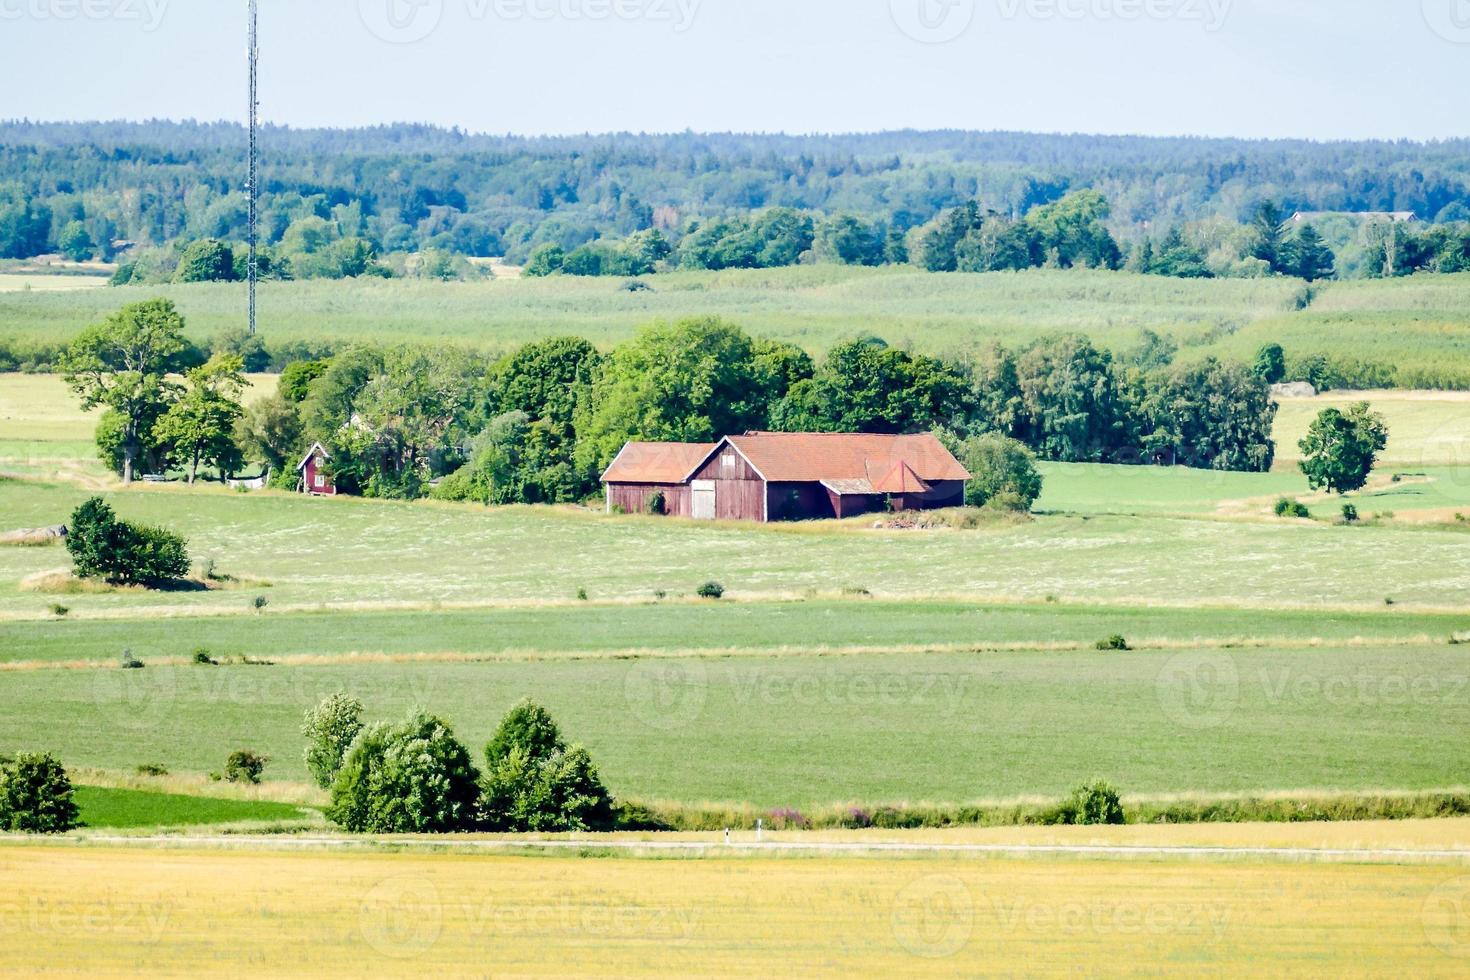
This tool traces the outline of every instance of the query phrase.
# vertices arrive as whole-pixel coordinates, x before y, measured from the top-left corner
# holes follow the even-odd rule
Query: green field
[[[300,821],[303,808],[282,803],[211,798],[122,788],[83,786],[76,787],[75,800],[80,811],[80,824],[90,829],[125,829]]]
[[[0,672],[0,750],[50,749],[71,764],[124,772],[144,762],[161,762],[177,773],[218,770],[232,750],[250,748],[272,757],[268,778],[303,781],[301,712],[328,694],[344,689],[364,700],[372,717],[394,717],[419,704],[445,716],[478,757],[502,714],[518,699],[532,695],[550,708],[570,737],[586,743],[616,793],[645,800],[742,802],[765,807],[1058,796],[1085,779],[1104,774],[1133,794],[1299,790],[1422,789],[1470,784],[1470,761],[1462,752],[1470,727],[1470,647],[1439,645],[1115,652],[1069,651],[821,656],[799,655],[492,663],[414,663],[16,671]]]

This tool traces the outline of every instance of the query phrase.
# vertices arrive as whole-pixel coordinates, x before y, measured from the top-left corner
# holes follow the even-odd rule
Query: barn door
[[[712,481],[693,481],[691,485],[691,514],[694,519],[705,520],[714,520],[717,514],[716,505],[716,483]]]

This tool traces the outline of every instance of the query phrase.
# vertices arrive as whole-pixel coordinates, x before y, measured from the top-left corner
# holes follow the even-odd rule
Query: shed
[[[601,477],[606,489],[606,505],[608,512],[647,513],[651,507],[659,513],[675,516],[692,517],[690,488],[686,477],[716,446],[711,443],[628,442]]]
[[[297,470],[300,475],[298,486],[301,493],[319,496],[334,496],[338,493],[335,484],[328,471],[328,465],[331,457],[327,450],[319,443],[315,443],[298,465]]]

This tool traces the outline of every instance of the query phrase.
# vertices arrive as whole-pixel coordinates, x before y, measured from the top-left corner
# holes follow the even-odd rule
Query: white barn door
[[[691,486],[691,515],[694,519],[703,520],[714,520],[717,514],[716,505],[716,481],[692,481]]]

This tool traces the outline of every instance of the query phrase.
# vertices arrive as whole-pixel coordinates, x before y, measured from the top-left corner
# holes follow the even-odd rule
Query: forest
[[[1298,271],[1258,257],[1253,226],[1267,203],[1283,221],[1299,211],[1319,215],[1310,229],[1332,256],[1308,265],[1313,274],[1349,278],[1465,269],[1470,252],[1470,142],[1314,142],[914,131],[859,135],[621,134],[534,138],[480,135],[413,124],[355,130],[266,129],[262,175],[263,276],[306,278],[372,275],[466,278],[483,273],[462,257],[501,257],[552,274],[638,275],[663,268],[759,267],[817,261],[869,264],[913,262],[930,269],[1084,265],[1181,275],[1253,276]],[[163,282],[187,274],[229,279],[243,271],[237,251],[245,238],[244,133],[225,123],[53,123],[0,121],[0,260],[60,251],[74,258],[122,259],[121,282]],[[964,256],[934,259],[925,245],[956,211],[967,212],[972,231],[990,225]],[[1353,215],[1411,211],[1418,220],[1406,231]],[[1057,220],[1082,211],[1087,241],[1065,240]]]

